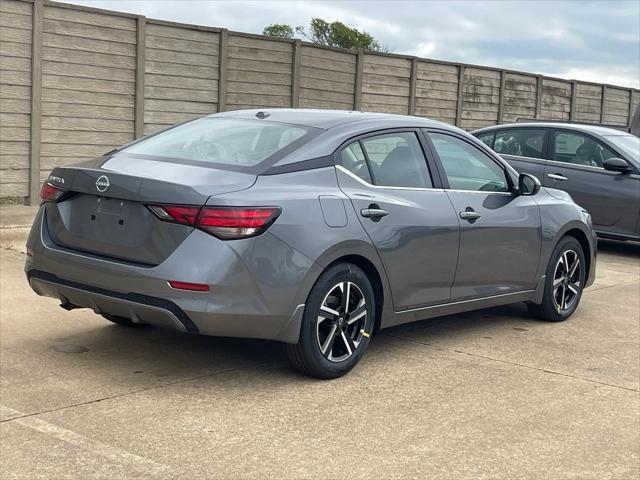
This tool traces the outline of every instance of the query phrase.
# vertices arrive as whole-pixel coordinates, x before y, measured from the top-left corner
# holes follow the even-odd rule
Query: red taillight
[[[209,291],[209,286],[205,284],[201,284],[185,282],[177,281],[168,281],[169,286],[175,289],[192,291],[205,292]]]
[[[67,190],[54,186],[47,182],[44,182],[41,188],[40,192],[40,196],[42,203],[47,202],[55,202],[59,201],[64,194],[67,193]]]
[[[186,206],[170,206],[167,205],[163,206],[150,206],[151,211],[161,219],[167,221],[171,221],[186,225],[194,226],[200,211],[200,207]]]
[[[235,207],[231,208],[209,207],[205,207],[202,211],[198,220],[198,227],[221,239],[234,239],[251,237],[260,234],[270,226],[280,214],[280,209],[272,207],[264,208],[243,208]]]
[[[247,238],[261,234],[276,220],[282,210],[277,207],[203,207],[159,205],[152,205],[148,208],[161,220],[193,226],[224,240]]]

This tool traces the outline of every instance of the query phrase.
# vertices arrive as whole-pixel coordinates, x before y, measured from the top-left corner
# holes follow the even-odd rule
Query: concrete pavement
[[[549,324],[529,318],[523,305],[516,305],[416,323],[382,331],[359,366],[346,377],[331,382],[312,381],[289,370],[279,346],[268,342],[188,336],[151,328],[122,329],[85,310],[63,311],[53,299],[39,298],[29,290],[22,272],[24,254],[11,249],[0,252],[1,321],[0,326],[0,476],[7,479],[58,478],[429,478],[634,479],[640,474],[640,336],[640,245],[607,243],[601,245],[596,284],[585,292],[580,309],[567,323]]]

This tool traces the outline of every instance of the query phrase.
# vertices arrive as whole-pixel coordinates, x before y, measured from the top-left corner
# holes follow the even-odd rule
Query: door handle
[[[568,178],[561,174],[547,174],[547,176],[555,181],[567,181],[568,179]]]
[[[390,213],[382,209],[376,204],[370,204],[368,208],[360,210],[361,216],[363,217],[372,219],[375,222],[379,221]]]
[[[466,220],[470,222],[473,222],[478,219],[481,218],[481,215],[469,207],[467,210],[459,212],[459,214],[460,218]]]

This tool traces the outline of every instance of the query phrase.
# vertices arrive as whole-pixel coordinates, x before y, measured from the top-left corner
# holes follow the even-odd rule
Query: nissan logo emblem
[[[105,192],[110,186],[110,182],[107,176],[106,175],[102,175],[97,179],[96,183],[96,187],[99,192]]]

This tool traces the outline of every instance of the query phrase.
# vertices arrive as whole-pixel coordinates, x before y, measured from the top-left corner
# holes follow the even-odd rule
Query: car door
[[[452,294],[453,301],[499,295],[534,289],[537,283],[536,275],[541,245],[541,218],[539,208],[533,196],[519,196],[513,193],[504,166],[481,148],[461,135],[436,131],[427,131],[436,154],[447,193],[457,214],[460,227],[460,243],[458,264]]]
[[[356,139],[338,151],[336,158],[338,182],[341,188],[350,199],[363,227],[378,251],[391,287],[394,307],[397,311],[443,303],[450,301],[458,253],[459,227],[456,215],[446,194],[439,184],[437,175],[433,179],[424,154],[424,140],[419,137],[419,131],[393,131],[392,132],[366,136]]]
[[[621,156],[595,137],[585,133],[571,130],[553,129],[551,136],[549,156],[542,185],[567,191],[576,202],[591,214],[595,229],[600,233],[607,233],[617,235],[634,235],[640,212],[640,177],[636,171],[626,174],[604,170],[602,163],[606,159]]]

